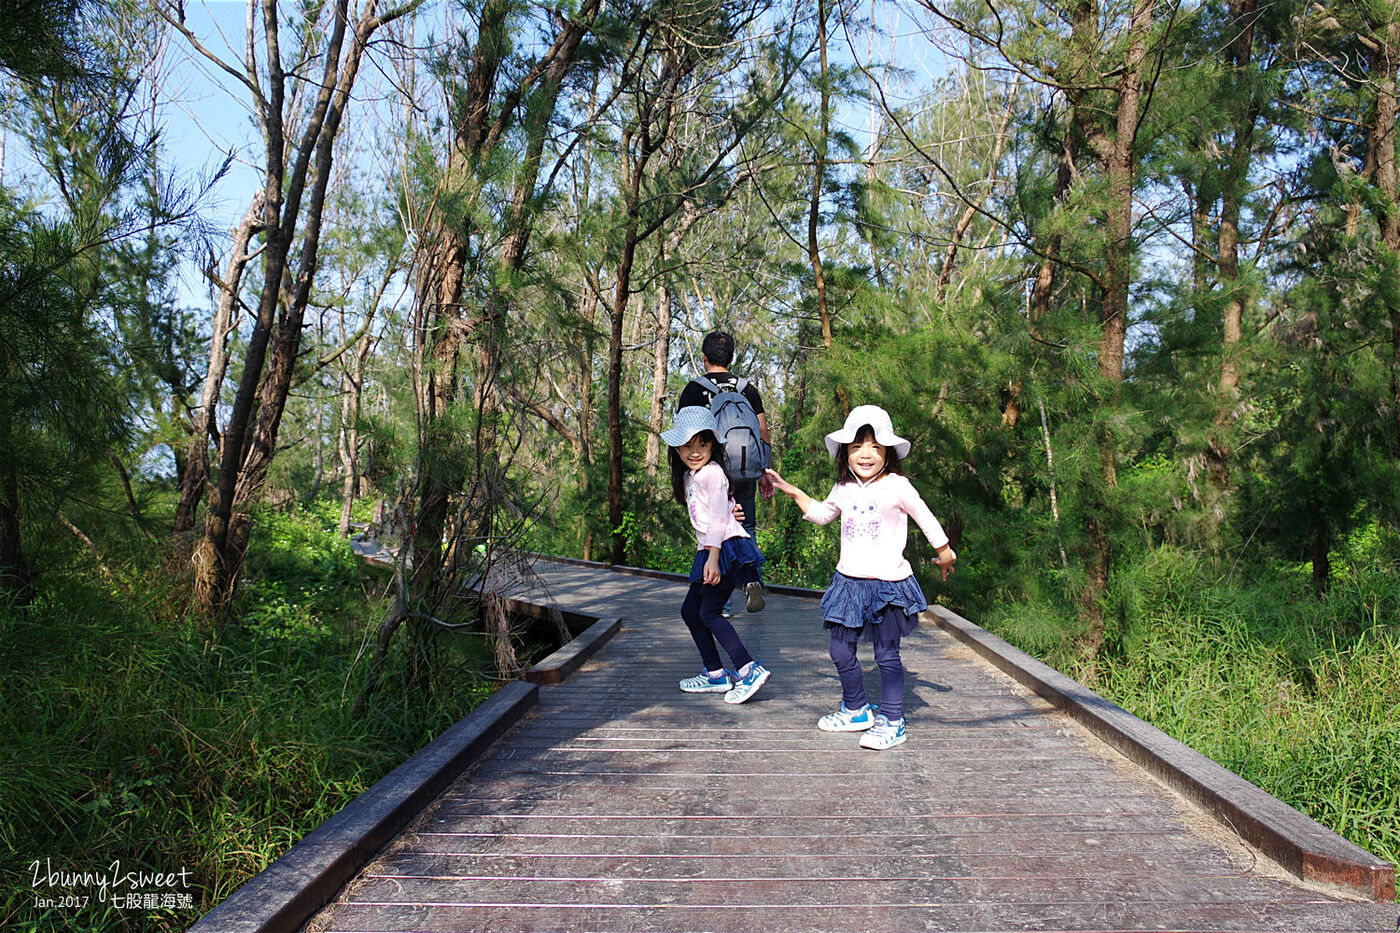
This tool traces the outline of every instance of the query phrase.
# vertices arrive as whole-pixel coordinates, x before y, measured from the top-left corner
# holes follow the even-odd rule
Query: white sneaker
[[[887,749],[902,743],[906,740],[905,722],[903,718],[892,721],[882,714],[878,714],[874,725],[862,735],[859,745],[864,748],[879,750]]]
[[[822,716],[817,723],[819,730],[827,732],[855,732],[870,729],[876,722],[876,707],[867,703],[857,710],[851,711],[842,703],[836,712]]]
[[[706,670],[695,676],[679,681],[679,688],[686,693],[727,692],[734,686],[734,681],[729,671],[725,670],[718,678],[711,677]]]
[[[762,687],[770,677],[770,673],[763,665],[761,661],[754,661],[748,674],[737,681],[733,687],[725,694],[724,699],[727,703],[740,704],[747,700]]]

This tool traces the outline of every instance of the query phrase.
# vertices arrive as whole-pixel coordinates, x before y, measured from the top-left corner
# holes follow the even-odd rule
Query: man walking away
[[[771,443],[767,420],[760,392],[753,384],[728,371],[734,357],[735,343],[731,335],[724,332],[713,332],[705,336],[701,346],[704,369],[703,378],[723,392],[739,390],[756,413],[761,441],[766,445]],[[759,480],[736,480],[731,483],[731,494],[743,513],[742,526],[756,540],[756,492]],[[677,409],[692,406],[709,406],[716,393],[700,379],[692,379],[681,392]],[[745,586],[747,612],[759,612],[766,605],[762,584],[755,582]]]

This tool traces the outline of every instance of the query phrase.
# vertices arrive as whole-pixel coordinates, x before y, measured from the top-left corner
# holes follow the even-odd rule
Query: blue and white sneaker
[[[738,704],[743,703],[761,688],[771,675],[761,662],[756,660],[752,664],[747,675],[737,680],[734,686],[725,694],[724,699],[727,703]]]
[[[728,692],[732,689],[738,677],[726,669],[718,678],[710,677],[708,671],[703,671],[698,675],[679,681],[679,687],[683,692],[692,693]]]
[[[882,714],[877,714],[875,718],[875,724],[861,736],[859,745],[864,748],[879,750],[887,749],[902,743],[906,740],[905,722],[903,718],[892,721]]]
[[[842,703],[836,712],[822,716],[817,723],[819,730],[827,732],[855,732],[870,729],[876,722],[876,707],[868,703],[856,710],[850,710]]]

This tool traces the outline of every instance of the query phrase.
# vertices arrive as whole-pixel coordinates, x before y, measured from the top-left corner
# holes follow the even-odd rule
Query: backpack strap
[[[698,374],[691,380],[714,395],[719,395],[722,391],[718,385],[706,376],[702,374]]]
[[[698,374],[692,378],[692,381],[701,385],[702,387],[716,395],[726,390],[720,388],[714,381],[703,375]],[[736,377],[736,383],[733,388],[727,391],[732,391],[742,394],[749,385],[749,380],[745,377]]]

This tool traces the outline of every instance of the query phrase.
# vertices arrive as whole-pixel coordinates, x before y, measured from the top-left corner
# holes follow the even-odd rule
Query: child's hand
[[[770,468],[765,470],[763,478],[771,483],[772,487],[790,496],[805,513],[813,507],[814,501],[798,487],[782,478],[776,471]]]
[[[764,470],[764,475],[763,479],[768,481],[772,487],[786,494],[791,495],[799,491],[797,487],[782,478],[775,470],[769,468]]]
[[[948,577],[953,571],[957,556],[951,547],[947,546],[940,549],[934,560],[935,565],[941,570],[943,580],[946,581]]]
[[[768,470],[759,480],[758,485],[758,492],[762,495],[765,500],[771,500],[774,492],[774,483],[772,477],[768,475]]]
[[[734,502],[731,510],[735,520],[742,525],[744,521],[745,515],[743,508],[738,502]]]
[[[702,572],[702,583],[706,585],[715,585],[719,583],[721,579],[718,550],[711,549],[709,555]]]

